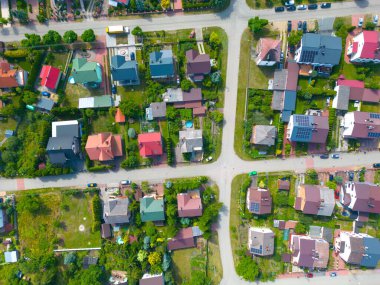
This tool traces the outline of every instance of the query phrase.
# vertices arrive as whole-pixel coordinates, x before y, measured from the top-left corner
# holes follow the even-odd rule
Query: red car
[[[306,276],[308,278],[313,278],[313,274],[311,273],[307,273]]]

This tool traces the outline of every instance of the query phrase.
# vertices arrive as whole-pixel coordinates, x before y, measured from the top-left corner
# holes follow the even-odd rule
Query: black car
[[[132,61],[135,60],[135,53],[133,52],[131,52],[130,57]]]
[[[309,10],[314,10],[318,8],[318,5],[316,4],[312,4],[308,5],[308,7]]]
[[[380,163],[374,163],[373,166],[373,168],[380,168]]]
[[[291,32],[292,28],[292,22],[289,20],[287,24],[287,31],[290,32]]]
[[[353,181],[354,179],[355,173],[351,171],[349,172],[348,173],[349,181]]]
[[[329,157],[329,155],[327,154],[324,154],[320,155],[320,158],[323,159],[328,159]]]
[[[334,175],[333,174],[329,174],[329,181],[333,181],[334,179]]]
[[[321,6],[322,9],[331,8],[331,3],[322,3]]]
[[[298,32],[299,31],[302,30],[302,21],[299,21],[297,27]]]
[[[307,23],[305,20],[302,25],[303,34],[304,33],[308,32],[307,31]]]
[[[281,6],[277,7],[275,7],[275,12],[284,12],[285,11],[285,7]]]
[[[287,11],[296,11],[296,6],[295,5],[291,5],[286,7]]]
[[[116,94],[117,92],[117,90],[116,85],[113,84],[111,89],[112,93],[112,94]]]

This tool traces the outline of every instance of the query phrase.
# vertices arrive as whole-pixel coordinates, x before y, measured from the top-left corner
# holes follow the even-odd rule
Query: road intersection
[[[132,27],[138,25],[145,31],[164,30],[218,26],[224,29],[228,36],[228,56],[224,114],[225,122],[223,130],[222,149],[221,156],[216,162],[208,164],[194,164],[190,166],[171,167],[165,166],[153,168],[126,171],[121,169],[116,172],[102,173],[90,173],[84,172],[71,175],[30,179],[25,179],[20,183],[15,179],[0,179],[0,190],[18,190],[18,185],[22,185],[26,189],[50,187],[83,186],[90,182],[105,183],[116,182],[126,178],[136,181],[148,180],[157,181],[169,178],[205,175],[209,177],[218,184],[220,191],[220,200],[224,205],[220,218],[218,231],[223,271],[223,278],[221,285],[250,284],[242,280],[235,274],[230,240],[229,225],[229,216],[231,185],[233,177],[239,174],[254,170],[261,172],[266,172],[292,170],[298,172],[302,172],[311,167],[321,170],[325,169],[332,170],[353,167],[368,166],[375,162],[380,162],[380,152],[342,154],[339,160],[323,160],[313,157],[291,158],[284,160],[277,159],[254,161],[244,161],[237,157],[234,151],[234,137],[240,50],[240,39],[250,17],[257,16],[273,21],[290,20],[302,20],[351,15],[357,12],[362,14],[380,12],[380,1],[365,1],[334,3],[331,9],[323,11],[309,11],[286,13],[274,13],[273,9],[261,10],[250,10],[244,0],[232,0],[230,7],[221,13],[213,14],[184,15],[178,16],[173,15],[125,20],[109,21],[101,20],[92,22],[74,23],[57,23],[53,22],[48,25],[26,26],[19,26],[1,30],[0,37],[5,41],[21,40],[25,33],[34,33],[43,34],[52,29],[62,33],[71,29],[78,33],[90,28],[94,29],[96,34],[105,34],[105,26],[121,24]],[[373,279],[365,278],[361,275],[354,277],[351,273],[344,284],[355,284],[370,285],[375,284]],[[275,284],[305,284],[306,280],[303,278],[290,280],[278,279]],[[327,279],[316,278],[307,282],[311,284],[327,284]],[[375,272],[368,271],[360,274],[375,274]]]

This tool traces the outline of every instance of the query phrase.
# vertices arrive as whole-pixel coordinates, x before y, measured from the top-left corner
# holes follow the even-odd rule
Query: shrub
[[[4,52],[4,56],[10,58],[23,58],[27,56],[28,55],[28,51],[24,49],[20,50],[7,50]]]
[[[99,195],[95,194],[92,200],[92,208],[93,220],[92,231],[94,232],[98,230],[100,226],[101,222],[102,213],[102,209],[100,200]]]

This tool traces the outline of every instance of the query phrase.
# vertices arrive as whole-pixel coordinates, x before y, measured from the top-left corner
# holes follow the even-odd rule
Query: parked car
[[[117,92],[117,88],[115,84],[112,84],[112,89],[111,87],[112,94],[116,94]]]
[[[331,158],[335,159],[339,159],[340,157],[340,155],[338,154],[333,154],[332,153]]]
[[[135,60],[135,53],[133,52],[131,52],[130,57],[131,60]]]
[[[42,95],[46,97],[50,97],[51,95],[49,92],[45,91],[41,92]]]
[[[349,181],[353,181],[354,179],[355,173],[353,171],[349,171],[351,172],[348,172]]]
[[[316,4],[309,4],[308,6],[308,10],[316,10],[318,7],[318,5]]]
[[[97,183],[89,183],[88,182],[87,187],[97,187]]]
[[[285,11],[285,7],[281,6],[277,6],[279,7],[275,7],[275,12],[284,12]]]
[[[333,181],[334,179],[334,175],[333,174],[329,174],[329,181]]]
[[[325,3],[327,2],[323,3],[322,2],[321,7],[322,9],[331,8],[331,3]]]
[[[133,182],[132,181],[127,179],[128,180],[124,180],[120,181],[120,184],[123,185],[129,185]]]
[[[302,21],[299,21],[297,27],[298,32],[299,31],[302,30]]]
[[[210,162],[213,158],[214,157],[210,156],[206,158],[206,162]]]
[[[289,19],[288,21],[287,26],[287,31],[290,32],[291,32],[292,28],[292,23]]]
[[[380,163],[374,163],[373,166],[373,168],[380,168]]]
[[[329,157],[329,155],[327,154],[324,154],[320,155],[320,158],[323,159],[328,159]]]
[[[251,176],[256,176],[257,175],[257,171],[251,171],[251,173],[250,171],[248,175]]]
[[[330,275],[330,277],[336,277],[337,275],[337,273],[335,272],[331,272]]]
[[[291,5],[286,7],[287,11],[295,11],[296,10],[296,6],[295,5]]]
[[[363,25],[364,19],[363,18],[359,18],[358,23],[358,27],[362,27]]]
[[[189,36],[189,38],[194,38],[195,36],[195,30],[192,30]]]
[[[373,23],[377,26],[378,25],[378,21],[379,19],[378,15],[374,15],[373,18]]]
[[[308,278],[313,278],[313,274],[311,273],[307,273],[306,276]]]
[[[307,5],[298,5],[297,8],[297,10],[307,10]]]
[[[302,25],[303,34],[304,33],[308,32],[307,31],[307,23],[305,20]]]

